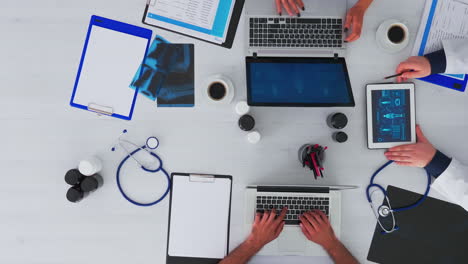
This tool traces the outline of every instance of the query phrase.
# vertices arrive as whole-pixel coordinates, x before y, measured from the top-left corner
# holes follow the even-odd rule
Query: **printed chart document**
[[[413,50],[411,55],[420,56],[442,49],[443,47],[442,40],[459,39],[468,39],[468,0],[426,0],[425,10],[423,14]],[[444,76],[463,81],[466,77],[465,74],[439,74]]]
[[[421,22],[416,43],[413,49],[413,55],[422,55],[442,49],[442,40],[457,39],[464,39],[468,38],[468,0],[467,3],[459,0],[438,0],[432,1],[428,0],[426,3],[426,11]],[[425,32],[427,23],[431,23],[429,32]],[[430,12],[433,4],[437,5],[436,6],[432,14]]]
[[[196,26],[211,30],[212,29],[217,9],[219,5],[219,0],[156,0],[155,5],[152,11],[154,14]]]
[[[159,27],[214,43],[221,44],[225,42],[235,2],[235,0],[151,0],[148,5],[143,22],[147,24]]]

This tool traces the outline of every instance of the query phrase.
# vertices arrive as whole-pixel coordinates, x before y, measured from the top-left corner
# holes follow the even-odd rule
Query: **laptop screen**
[[[246,57],[247,82],[248,104],[254,106],[314,106],[318,107],[335,106],[354,106],[355,104],[350,83],[346,65],[344,58],[282,58],[278,57],[272,58],[260,58]]]

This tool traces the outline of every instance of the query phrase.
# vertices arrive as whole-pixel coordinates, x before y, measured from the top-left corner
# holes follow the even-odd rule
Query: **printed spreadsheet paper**
[[[153,25],[184,34],[219,44],[221,44],[225,41],[235,1],[236,0],[151,0],[148,5],[148,9],[143,22]]]
[[[443,49],[442,40],[457,39],[468,39],[468,0],[426,0],[426,4],[424,14],[423,14],[415,44],[413,48],[412,55],[419,56]],[[433,1],[437,1],[437,5],[431,21],[431,26],[426,41],[425,46],[422,50],[421,46],[430,14],[431,6],[433,5]],[[452,75],[451,73],[450,77],[464,80],[464,74],[456,75]]]
[[[129,116],[132,107],[135,91],[128,87],[132,80],[135,71],[140,65],[144,58],[148,41],[147,39],[112,30],[97,26],[93,26],[91,31],[76,93],[74,99],[74,103],[86,106],[93,104],[112,108],[114,113],[123,116]]]
[[[228,243],[228,237],[231,184],[231,179],[225,178],[216,178],[214,182],[196,182],[190,181],[190,177],[173,175],[173,184],[171,205],[170,228],[168,251],[168,256],[203,258],[216,258],[220,259],[225,257]]]
[[[151,9],[154,14],[200,27],[211,30],[213,27],[214,20],[216,15],[219,4],[219,0],[156,0],[153,8]]]

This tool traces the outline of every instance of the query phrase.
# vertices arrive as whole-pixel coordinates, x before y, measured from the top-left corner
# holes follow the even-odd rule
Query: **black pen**
[[[413,70],[408,70],[410,71],[405,71],[398,74],[393,75],[385,77],[384,79],[386,80],[387,79],[398,77],[402,75],[407,72],[413,72]]]

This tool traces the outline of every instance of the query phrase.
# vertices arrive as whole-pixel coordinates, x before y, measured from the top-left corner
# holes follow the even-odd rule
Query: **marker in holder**
[[[307,167],[313,172],[315,180],[319,177],[324,178],[324,169],[323,164],[325,157],[325,150],[327,150],[327,147],[323,147],[318,144],[312,145],[314,144],[304,144],[299,150],[299,160],[304,168]]]

